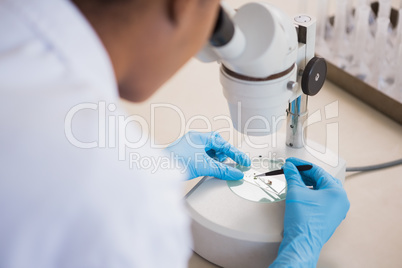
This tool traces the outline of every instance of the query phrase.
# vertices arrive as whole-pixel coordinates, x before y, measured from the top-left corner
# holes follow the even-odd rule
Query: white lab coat
[[[64,0],[0,0],[0,267],[14,268],[33,267],[44,268],[59,267],[186,267],[190,251],[189,221],[185,215],[182,203],[181,183],[184,175],[174,169],[166,169],[153,173],[149,169],[131,168],[127,161],[119,161],[117,148],[104,148],[82,149],[72,145],[66,138],[64,123],[68,111],[78,103],[118,103],[118,93],[112,67],[106,52],[92,28],[71,2]],[[74,135],[82,141],[94,141],[98,139],[98,112],[90,110],[78,113],[73,119]],[[145,156],[161,157],[162,153],[144,146],[133,151]],[[141,132],[130,127],[127,131],[127,136],[139,136]]]

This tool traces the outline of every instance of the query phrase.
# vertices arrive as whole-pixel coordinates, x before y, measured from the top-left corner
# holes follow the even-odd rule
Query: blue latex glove
[[[169,150],[174,153],[177,158],[188,172],[190,180],[191,179],[202,176],[210,176],[225,180],[238,180],[242,179],[244,175],[240,170],[221,163],[229,157],[239,164],[246,166],[250,166],[251,162],[250,158],[225,140],[216,132],[205,133],[193,132],[189,132],[167,148]]]
[[[284,223],[284,237],[279,249],[277,258],[270,267],[315,267],[322,247],[329,239],[336,229],[346,216],[350,206],[349,201],[340,181],[329,174],[320,167],[313,165],[312,170],[300,172],[295,167],[299,165],[306,165],[310,163],[294,158],[289,158],[283,168],[288,185]],[[314,186],[314,190],[309,189],[305,186]]]

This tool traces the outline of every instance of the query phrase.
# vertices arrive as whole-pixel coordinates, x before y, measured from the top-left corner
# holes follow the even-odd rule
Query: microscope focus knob
[[[327,73],[327,67],[326,60],[323,58],[315,57],[310,60],[306,66],[305,70],[303,71],[302,78],[301,82],[302,90],[306,95],[310,96],[314,96],[320,91],[323,86],[326,79]]]

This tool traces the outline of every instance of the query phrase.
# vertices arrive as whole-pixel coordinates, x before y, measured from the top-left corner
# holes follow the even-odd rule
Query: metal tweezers
[[[267,176],[271,176],[284,174],[284,173],[283,169],[279,169],[281,170],[276,170],[261,174],[257,175],[254,176],[256,177]],[[311,170],[313,166],[311,165],[301,165],[296,168],[300,171],[304,171]]]

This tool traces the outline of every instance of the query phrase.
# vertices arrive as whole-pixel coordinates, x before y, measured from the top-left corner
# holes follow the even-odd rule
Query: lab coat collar
[[[50,49],[53,49],[58,55],[61,61],[77,75],[86,79],[90,79],[91,84],[101,91],[105,97],[116,99],[118,95],[117,83],[111,61],[108,54],[99,37],[86,19],[74,4],[67,0],[5,0],[14,11],[33,28],[34,31],[46,42]]]

